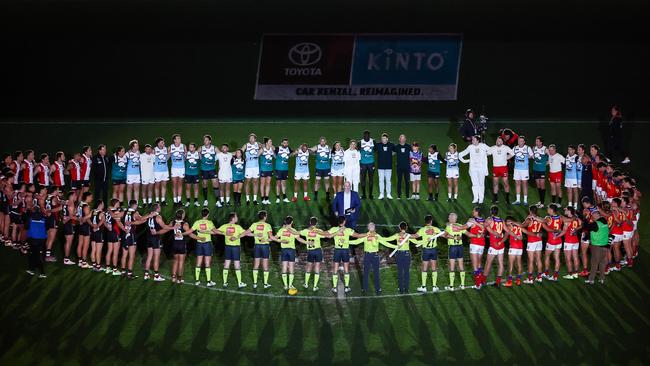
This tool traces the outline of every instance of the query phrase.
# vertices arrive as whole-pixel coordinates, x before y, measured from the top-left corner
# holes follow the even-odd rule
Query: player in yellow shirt
[[[452,291],[454,290],[455,274],[455,268],[457,264],[460,271],[460,281],[461,283],[460,288],[461,290],[465,288],[465,276],[463,258],[463,248],[462,235],[470,237],[474,237],[474,235],[467,232],[467,226],[458,224],[457,221],[457,214],[452,212],[448,216],[448,222],[445,229],[444,237],[448,239],[449,253],[449,262],[450,266],[449,275],[449,285],[444,288],[447,290]]]
[[[350,241],[350,244],[355,245],[364,244],[363,276],[363,285],[362,290],[364,293],[368,293],[369,281],[369,275],[371,268],[373,271],[375,291],[377,295],[381,294],[379,271],[380,260],[379,253],[379,245],[381,244],[390,248],[397,248],[397,246],[389,243],[380,235],[375,232],[375,224],[372,222],[368,222],[368,232],[364,234],[358,239]]]
[[[231,212],[228,217],[228,223],[220,226],[215,232],[215,234],[225,236],[225,256],[223,272],[223,286],[225,289],[228,285],[228,273],[231,262],[234,262],[235,273],[238,283],[238,288],[243,288],[247,286],[246,284],[242,282],[240,264],[240,251],[241,237],[244,236],[245,231],[241,226],[237,224],[238,218],[235,212]]]
[[[433,215],[426,215],[424,219],[424,226],[419,229],[418,232],[412,235],[410,240],[419,247],[423,247],[421,273],[421,286],[416,290],[419,292],[427,292],[428,267],[431,267],[432,287],[432,292],[436,292],[439,290],[437,286],[437,260],[438,256],[437,239],[443,231],[433,225]]]
[[[270,241],[274,239],[271,225],[266,222],[267,218],[267,212],[263,210],[258,212],[258,221],[250,225],[244,235],[247,236],[253,236],[255,241],[254,252],[253,281],[253,289],[257,288],[259,266],[261,261],[263,271],[263,276],[264,288],[267,289],[272,286],[268,283],[269,274]]]
[[[296,255],[295,242],[296,240],[304,244],[308,244],[308,242],[300,237],[300,233],[293,229],[292,225],[293,223],[293,217],[287,216],[284,221],[283,228],[279,229],[276,236],[271,239],[280,243],[281,249],[282,278],[285,290],[296,289],[293,285],[294,277],[294,267]]]
[[[362,235],[355,233],[354,230],[345,226],[346,220],[345,216],[338,216],[338,222],[339,226],[331,228],[327,233],[331,234],[334,242],[334,251],[332,279],[332,292],[337,292],[337,288],[339,277],[339,265],[342,261],[344,270],[344,277],[345,293],[350,292],[349,282],[350,280],[349,270],[350,252],[349,245],[350,237],[358,238]]]
[[[211,279],[211,261],[213,250],[211,235],[215,234],[216,230],[214,224],[209,218],[210,210],[204,207],[201,211],[201,219],[196,221],[191,228],[189,233],[187,233],[190,237],[196,240],[196,256],[195,279],[195,285],[200,285],[200,279],[201,267],[204,266],[206,274],[207,284],[208,288],[214,286],[215,284]]]
[[[308,252],[304,285],[304,288],[308,288],[312,273],[312,268],[314,273],[313,291],[317,291],[319,289],[318,285],[320,276],[320,268],[323,260],[323,256],[321,244],[321,239],[332,237],[329,233],[317,228],[318,220],[316,217],[311,217],[309,221],[309,227],[300,231],[300,235],[305,238]]]

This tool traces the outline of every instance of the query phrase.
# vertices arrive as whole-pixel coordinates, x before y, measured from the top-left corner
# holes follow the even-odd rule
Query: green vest
[[[590,231],[590,243],[595,246],[605,246],[608,244],[609,236],[609,229],[608,225],[599,221],[595,221],[598,227],[598,231]]]

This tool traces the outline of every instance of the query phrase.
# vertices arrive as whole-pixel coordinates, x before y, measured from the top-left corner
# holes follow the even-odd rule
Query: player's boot
[[[505,284],[503,285],[506,287],[511,287],[513,286],[513,282],[512,277],[508,277],[508,278]]]
[[[522,282],[520,277],[517,277],[516,282],[515,280],[515,285],[518,286],[520,286]]]
[[[501,285],[502,280],[500,276],[496,276],[498,277],[496,278],[494,286],[497,288],[499,288]]]
[[[427,292],[427,288],[423,286],[421,286],[417,288],[417,291],[420,292],[425,293]]]
[[[295,196],[290,200],[295,203],[296,201],[297,203],[298,198],[297,200],[297,196],[296,198]]]
[[[303,199],[305,201],[310,201],[311,200],[309,196],[304,196]]]
[[[245,283],[241,282],[238,284],[238,288],[241,289],[246,287],[248,285]]]

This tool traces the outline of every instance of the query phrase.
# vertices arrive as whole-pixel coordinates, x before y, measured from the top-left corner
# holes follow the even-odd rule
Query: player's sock
[[[241,271],[240,269],[236,269],[235,272],[238,283],[239,283],[243,282],[241,280]]]
[[[509,192],[504,192],[505,200],[507,202],[509,202],[510,201],[509,196]]]
[[[428,272],[424,271],[422,271],[421,274],[421,281],[422,287],[426,287],[427,281]]]
[[[222,271],[223,281],[224,286],[227,283],[228,279],[228,269],[223,269]]]
[[[257,196],[255,193],[253,196],[253,201],[257,201]]]
[[[455,279],[455,272],[450,272],[449,275],[449,282],[451,287],[455,286],[454,285]]]
[[[318,198],[318,192],[316,189],[314,192],[314,199],[317,200]]]
[[[336,274],[332,277],[333,288],[336,288],[338,284],[339,276],[340,275]]]
[[[432,279],[432,283],[433,287],[436,287],[437,285],[437,279],[438,275],[437,271],[432,271],[431,274]]]
[[[263,274],[263,278],[265,286],[267,284],[268,284],[269,275],[269,271],[264,271]]]
[[[314,276],[314,287],[317,287],[318,283],[319,283],[320,273],[315,273]]]
[[[498,199],[498,193],[493,193],[493,201],[497,201]]]
[[[211,269],[212,268],[209,267],[205,268],[207,282],[211,282]]]
[[[448,198],[451,199],[452,198],[452,194],[450,193],[448,193]]]
[[[254,269],[253,272],[253,284],[257,284],[258,280],[258,270]]]
[[[465,275],[467,274],[463,271],[459,273],[460,275],[461,286],[465,286]]]
[[[349,287],[350,277],[349,273],[345,273],[344,276],[344,283],[345,287]]]
[[[307,191],[304,191],[303,194],[304,197],[307,197],[308,195]]]
[[[524,202],[528,202],[528,196],[526,195],[523,196]]]
[[[288,287],[288,277],[287,273],[282,273],[282,275],[281,275],[284,287]]]
[[[250,195],[246,194],[245,196],[246,198],[246,202],[249,202],[250,200]]]
[[[540,200],[543,204],[545,201],[545,194],[546,190],[545,189],[541,189],[540,192]]]
[[[308,271],[305,275],[305,277],[304,281],[305,285],[308,285],[311,277],[311,273],[309,272]]]
[[[157,204],[160,200],[158,195],[156,195],[155,197],[155,201]]]
[[[205,188],[202,188],[202,191],[204,199],[207,200],[208,195],[208,191],[207,187],[203,187]]]
[[[294,198],[297,198],[298,194],[298,192],[294,192]]]
[[[215,197],[215,200],[218,200],[220,196],[220,188],[218,187],[214,188],[213,189],[213,193]]]
[[[293,287],[294,278],[294,274],[292,273],[290,273],[288,277],[289,277],[289,287]]]
[[[521,194],[516,194],[516,201],[519,202],[520,202]]]
[[[200,275],[201,269],[200,267],[196,267],[195,270],[195,281],[199,281],[200,279]]]
[[[455,200],[458,199],[458,193],[456,193],[455,192],[454,197]]]

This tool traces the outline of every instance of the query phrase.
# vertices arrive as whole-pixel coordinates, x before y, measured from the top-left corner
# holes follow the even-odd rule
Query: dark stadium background
[[[648,61],[650,54],[643,15],[646,5],[639,1],[501,1],[498,8],[491,2],[453,1],[291,1],[85,1],[6,1],[2,4],[2,36],[4,106],[0,117],[4,120],[187,119],[316,117],[335,118],[460,118],[465,107],[486,105],[490,114],[501,119],[606,119],[608,104],[621,103],[628,119],[648,119]],[[260,36],[264,32],[459,32],[464,34],[458,102],[341,102],[253,102]]]

